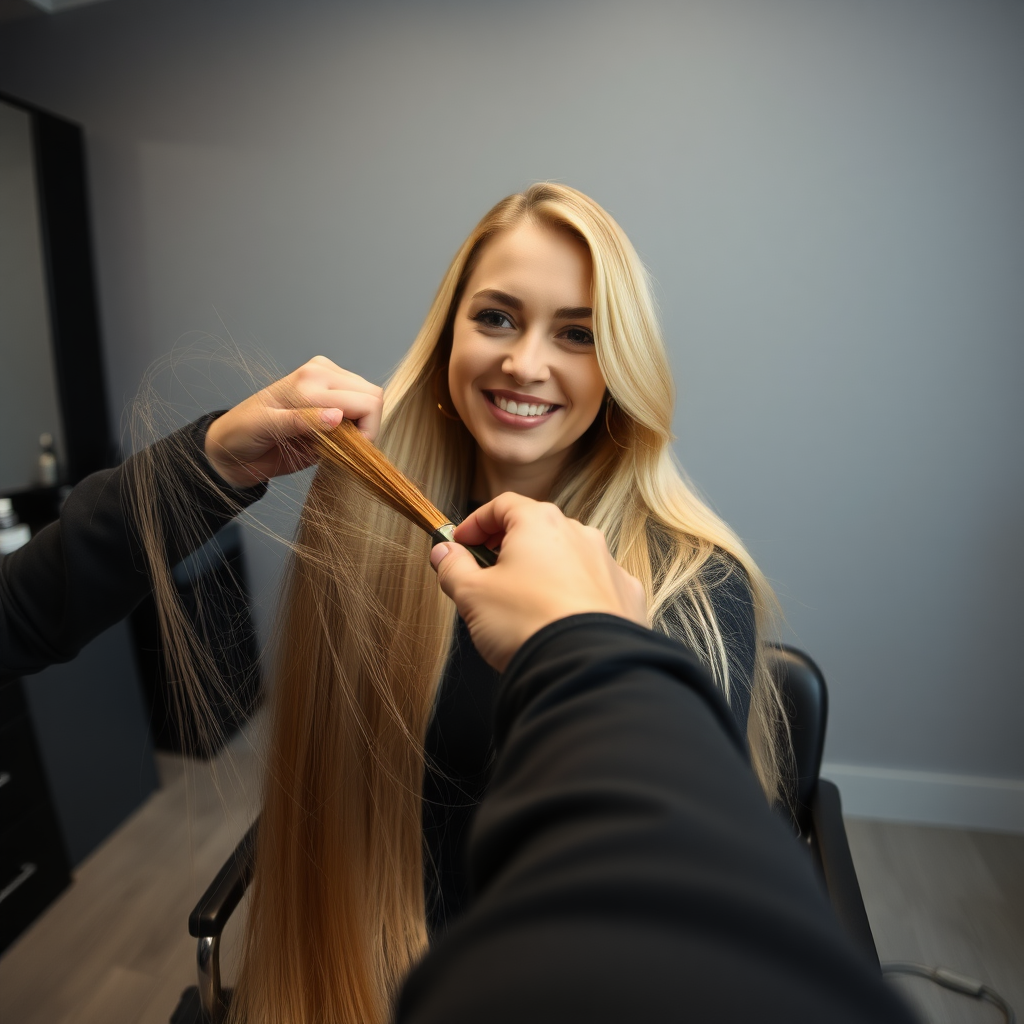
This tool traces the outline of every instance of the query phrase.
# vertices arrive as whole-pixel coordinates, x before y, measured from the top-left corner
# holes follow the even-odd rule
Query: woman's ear
[[[454,407],[447,381],[447,362],[434,373],[432,384],[434,397],[439,411],[445,418],[455,421],[462,421]]]

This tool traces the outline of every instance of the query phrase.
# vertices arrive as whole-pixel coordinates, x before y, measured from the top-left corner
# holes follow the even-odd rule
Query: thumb
[[[432,548],[430,556],[431,564],[435,568],[442,591],[454,601],[461,611],[460,598],[464,592],[464,586],[475,574],[483,571],[472,554],[464,547],[456,543],[440,543]]]

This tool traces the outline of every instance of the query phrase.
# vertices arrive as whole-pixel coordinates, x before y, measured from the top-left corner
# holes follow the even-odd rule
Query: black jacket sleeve
[[[497,725],[499,753],[491,788],[478,813],[469,850],[477,897],[468,911],[410,975],[400,1000],[397,1019],[405,1024],[536,1022],[778,1021],[783,1022],[909,1022],[911,1018],[840,929],[809,860],[782,820],[767,806],[752,774],[734,717],[695,656],[676,642],[611,616],[583,615],[560,621],[537,633],[517,654],[502,679]]]
[[[87,642],[127,615],[150,589],[150,580],[139,537],[125,499],[125,480],[132,460],[124,465],[90,475],[74,488],[62,507],[59,519],[36,534],[28,544],[0,560],[0,674],[30,674],[53,663],[71,660]],[[155,500],[159,509],[189,505],[196,518],[186,538],[170,516],[164,519],[168,561],[173,564],[211,535],[240,509],[265,494],[265,484],[241,491],[231,488],[211,470],[196,471],[206,463],[201,451],[208,425],[214,417],[209,415],[156,443],[172,453],[190,445],[199,458],[181,461],[178,473],[160,479]]]

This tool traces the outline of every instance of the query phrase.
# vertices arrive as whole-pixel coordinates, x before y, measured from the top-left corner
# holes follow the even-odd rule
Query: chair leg
[[[877,967],[878,957],[855,870],[842,817],[840,796],[837,787],[829,781],[820,779],[811,802],[813,844],[833,908],[848,933]]]
[[[222,991],[219,958],[220,936],[205,936],[198,939],[197,952],[198,987],[204,1024],[221,1024],[226,1007]]]

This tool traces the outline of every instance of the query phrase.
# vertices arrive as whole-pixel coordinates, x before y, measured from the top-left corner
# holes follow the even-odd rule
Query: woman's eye
[[[562,332],[562,337],[573,344],[582,346],[594,344],[594,338],[592,332],[582,327],[571,327]]]
[[[477,322],[485,326],[495,329],[512,329],[514,326],[508,317],[503,313],[497,310],[487,309],[479,312],[472,318]]]

